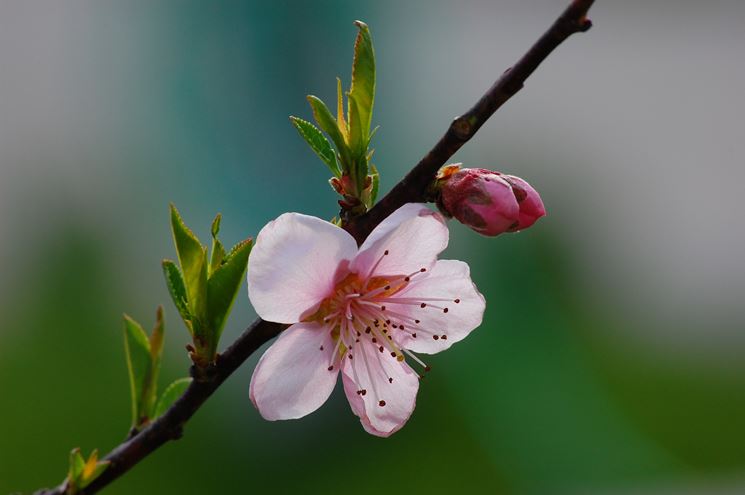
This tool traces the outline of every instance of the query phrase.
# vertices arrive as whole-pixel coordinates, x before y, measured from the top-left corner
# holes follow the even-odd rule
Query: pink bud
[[[540,218],[546,215],[545,207],[540,196],[537,191],[524,180],[518,177],[510,175],[501,175],[512,187],[518,202],[520,208],[518,225],[515,230],[522,230],[531,226]]]
[[[528,227],[546,213],[538,193],[526,182],[519,178],[484,169],[461,168],[457,165],[449,165],[441,169],[436,179],[440,194],[438,204],[443,211],[479,233],[488,236],[495,236],[504,232],[514,232]]]

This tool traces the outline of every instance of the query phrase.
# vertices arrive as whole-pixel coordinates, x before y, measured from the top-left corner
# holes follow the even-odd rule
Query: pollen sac
[[[438,173],[435,185],[438,207],[447,217],[453,217],[482,235],[495,236],[505,232],[515,232],[529,227],[545,214],[545,209],[540,196],[534,188],[521,178],[481,168],[462,168],[458,165],[449,165],[442,168]]]

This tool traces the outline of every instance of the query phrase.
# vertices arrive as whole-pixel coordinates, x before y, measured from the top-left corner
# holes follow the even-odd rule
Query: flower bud
[[[461,168],[457,165],[449,165],[438,171],[436,187],[439,193],[438,206],[446,215],[454,217],[477,232],[487,236],[495,236],[504,232],[512,232],[529,227],[539,218],[545,215],[545,210],[539,194],[526,182],[521,178],[483,169]]]

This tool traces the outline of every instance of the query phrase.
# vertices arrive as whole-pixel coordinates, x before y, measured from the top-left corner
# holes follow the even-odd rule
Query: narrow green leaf
[[[343,167],[349,163],[349,148],[346,141],[339,128],[337,122],[325,104],[318,98],[310,94],[307,98],[312,109],[314,117],[318,125],[333,141],[341,158],[342,164],[342,171],[345,171]]]
[[[366,143],[371,125],[375,90],[375,58],[371,35],[368,26],[360,21],[354,21],[359,30],[355,42],[351,84],[348,105],[350,134],[354,134],[354,125],[362,126],[358,131]],[[352,104],[352,100],[356,100],[356,109]]]
[[[164,391],[157,403],[153,416],[153,420],[161,416],[170,408],[173,403],[181,397],[191,383],[193,379],[188,377],[179,379],[170,384]]]
[[[162,265],[167,287],[174,303],[184,321],[187,322],[191,319],[188,303],[188,299],[184,282],[180,271],[173,261],[169,260],[163,260]]]
[[[348,132],[349,132],[347,123],[345,119],[344,111],[343,98],[343,91],[341,78],[337,77],[337,120],[338,126],[342,134],[347,141],[348,139]]]
[[[199,318],[203,316],[206,302],[203,297],[207,276],[207,255],[206,251],[197,238],[185,224],[175,206],[171,203],[171,223],[173,236],[188,296],[190,312],[194,317]]]
[[[336,157],[336,153],[328,141],[323,135],[320,130],[311,123],[291,115],[290,120],[300,135],[317,155],[328,167],[333,175],[337,177],[341,177],[341,172]]]
[[[124,314],[124,326],[125,348],[129,374],[132,405],[132,425],[136,428],[147,416],[146,404],[144,402],[144,394],[151,366],[151,352],[149,339],[140,325],[128,316]]]
[[[78,480],[82,474],[85,467],[85,460],[81,453],[80,448],[75,448],[70,452],[69,463],[68,480],[70,484],[74,484]]]
[[[216,346],[228,315],[245,275],[249,255],[253,242],[249,239],[236,245],[225,259],[223,264],[213,273],[208,282],[207,293],[209,324],[210,328],[215,332],[215,346]]]
[[[363,125],[360,120],[360,112],[355,110],[359,109],[359,103],[356,97],[355,97],[350,94],[348,98],[348,102],[350,110],[349,117],[350,134],[349,135],[349,144],[353,159],[357,160],[365,157],[368,143],[368,135],[363,130]]]
[[[220,266],[226,254],[224,247],[217,237],[219,232],[221,220],[221,214],[218,213],[213,221],[211,228],[212,242],[212,246],[208,277],[216,269]]]

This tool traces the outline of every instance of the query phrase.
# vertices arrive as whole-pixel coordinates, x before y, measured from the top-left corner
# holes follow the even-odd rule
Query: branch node
[[[461,116],[455,118],[451,124],[451,130],[457,139],[463,141],[467,141],[472,136],[473,126],[469,119]]]

